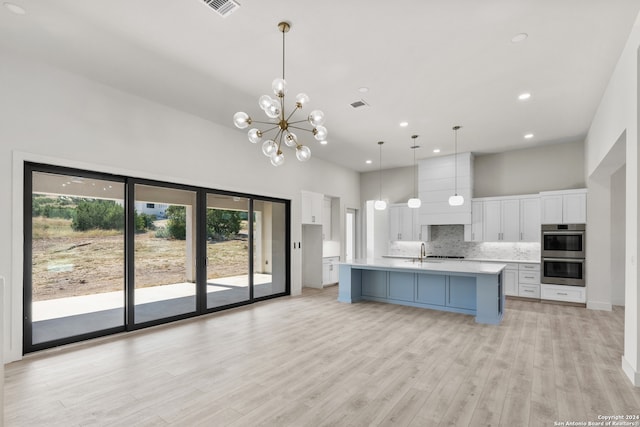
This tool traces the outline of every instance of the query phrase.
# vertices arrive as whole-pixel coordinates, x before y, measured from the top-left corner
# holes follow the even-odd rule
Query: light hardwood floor
[[[598,415],[640,414],[640,388],[633,388],[620,369],[623,340],[623,309],[616,307],[612,313],[581,308],[508,300],[504,322],[499,326],[475,324],[472,316],[370,302],[349,305],[337,302],[337,287],[320,290],[305,289],[302,296],[282,298],[171,325],[28,356],[5,367],[5,418],[7,426],[365,426],[369,425],[444,426],[553,426],[555,421],[598,421]]]

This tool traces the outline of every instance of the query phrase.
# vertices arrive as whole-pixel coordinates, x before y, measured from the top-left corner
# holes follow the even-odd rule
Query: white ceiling
[[[419,133],[417,158],[433,156],[433,148],[442,148],[441,156],[453,152],[453,125],[459,124],[459,151],[486,153],[546,144],[583,140],[604,90],[640,9],[639,0],[401,0],[390,2],[364,0],[330,1],[272,0],[239,0],[241,7],[227,19],[219,16],[200,0],[10,0],[28,11],[23,17],[0,7],[0,44],[121,89],[200,116],[236,130],[239,143],[248,143],[245,131],[234,128],[231,116],[240,109],[257,118],[263,114],[257,105],[258,96],[271,93],[271,80],[281,75],[282,36],[276,23],[286,19],[293,26],[286,37],[286,77],[289,85],[288,104],[293,104],[294,94],[304,91],[311,97],[310,110],[318,108],[326,112],[329,144],[323,147],[303,133],[313,155],[362,172],[378,168],[378,140],[384,140],[382,168],[411,165],[410,135]],[[370,105],[356,110],[348,104],[363,98]],[[512,37],[523,32],[530,36],[521,43],[512,43]],[[524,91],[533,95],[526,103],[516,99]],[[362,85],[370,88],[367,94],[357,92]],[[535,135],[530,141],[522,137],[529,131]],[[410,122],[406,129],[397,125],[403,120]],[[286,161],[296,161],[291,152]]]

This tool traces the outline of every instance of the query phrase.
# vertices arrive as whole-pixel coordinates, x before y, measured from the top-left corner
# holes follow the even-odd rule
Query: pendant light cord
[[[382,180],[381,169],[382,155],[381,151],[383,142],[381,140],[379,143],[378,141],[379,147],[379,184],[380,196],[379,200],[382,200]]]
[[[453,127],[454,133],[454,195],[457,196],[457,132],[459,128],[460,130],[460,126],[455,126]]]
[[[285,80],[285,35],[286,31],[282,31],[282,53],[283,51],[282,58],[282,79]]]

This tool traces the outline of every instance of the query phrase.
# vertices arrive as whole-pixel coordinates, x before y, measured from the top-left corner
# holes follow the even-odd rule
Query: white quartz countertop
[[[462,258],[453,260],[454,262],[458,261],[471,262],[481,262],[504,263],[540,263],[540,259],[530,260],[532,259],[507,259],[485,258]],[[401,255],[383,255],[382,258],[387,259],[403,259],[408,260],[417,258],[415,256]],[[436,260],[441,260],[439,259],[436,258]]]
[[[445,272],[475,274],[499,274],[507,265],[494,262],[488,262],[453,260],[434,260],[414,261],[410,259],[390,258],[375,258],[373,259],[360,259],[349,262],[341,263],[357,268],[363,268],[368,267],[396,269],[416,271],[424,271]]]

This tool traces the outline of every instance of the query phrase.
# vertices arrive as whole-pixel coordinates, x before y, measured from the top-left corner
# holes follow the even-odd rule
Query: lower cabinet
[[[323,286],[331,285],[338,283],[339,277],[339,257],[324,257],[323,259],[322,282]]]
[[[528,264],[521,263],[519,266],[519,280],[518,296],[529,298],[540,299],[540,263],[526,263]]]
[[[441,275],[419,274],[418,273],[417,278],[416,301],[422,303],[444,306],[446,302],[446,277]]]
[[[388,298],[391,299],[403,301],[414,301],[415,297],[414,287],[415,275],[414,273],[397,272],[389,272],[389,291]]]
[[[512,296],[519,296],[518,283],[518,264],[512,263],[507,263],[504,272],[504,281],[505,295]]]
[[[441,306],[472,311],[476,310],[477,301],[476,296],[477,289],[475,277],[458,276],[451,276],[431,274],[400,272],[390,271],[362,270],[362,295],[368,297]]]
[[[584,303],[586,302],[586,292],[585,287],[575,286],[556,285],[546,284],[541,284],[541,299],[567,302]]]
[[[476,309],[476,279],[472,277],[449,276],[449,297],[447,302],[447,306],[465,309],[474,310]]]
[[[361,292],[363,296],[367,296],[381,298],[387,298],[387,271],[371,270],[362,270],[362,288]]]

